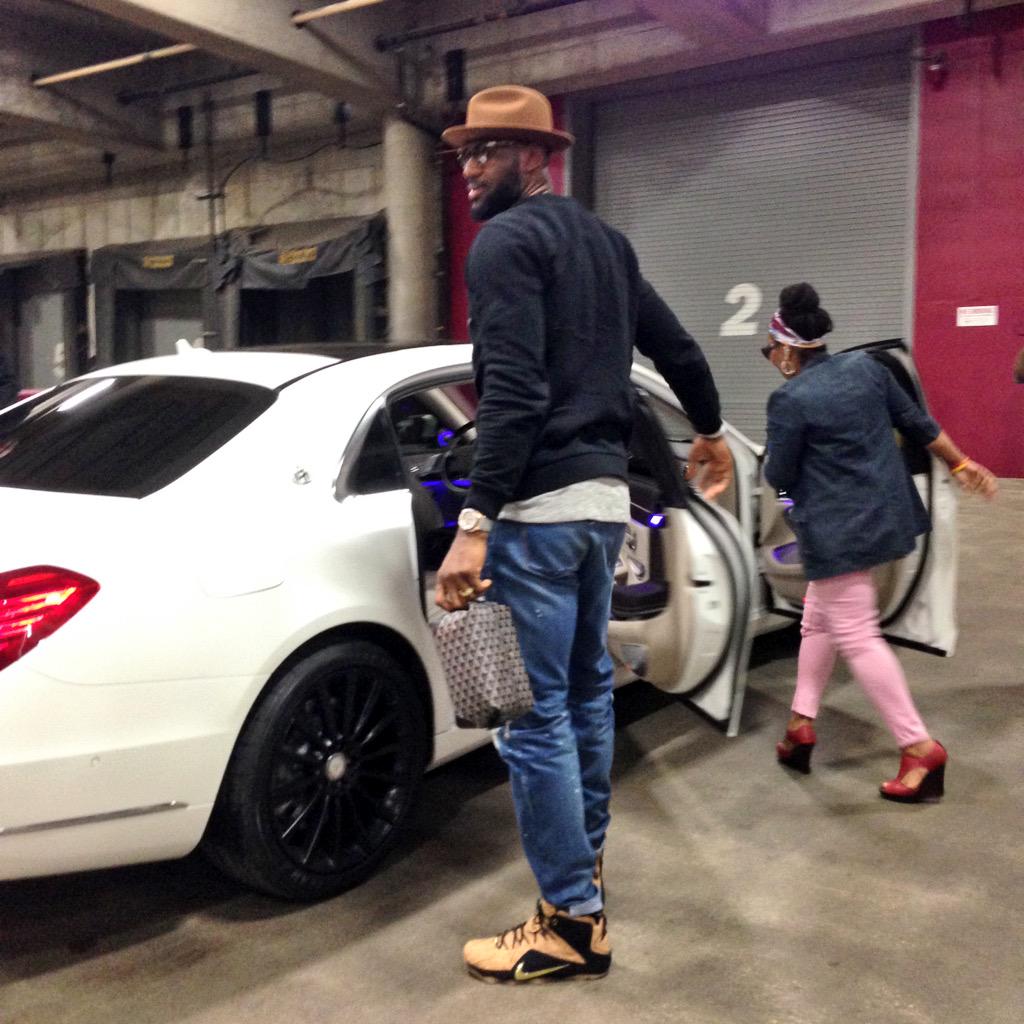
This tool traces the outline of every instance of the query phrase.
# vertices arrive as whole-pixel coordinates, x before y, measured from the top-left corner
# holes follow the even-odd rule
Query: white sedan
[[[344,362],[318,355],[196,351],[99,370],[0,411],[0,880],[183,856],[201,844],[219,866],[252,887],[286,898],[318,898],[351,886],[370,874],[402,832],[425,770],[488,740],[487,732],[457,729],[432,634],[432,579],[450,540],[472,449],[475,404],[468,345],[390,351]],[[736,483],[716,506],[681,481],[692,429],[659,376],[637,365],[633,376],[640,398],[629,464],[633,515],[617,570],[609,638],[620,681],[641,678],[683,697],[731,735],[739,729],[747,656],[752,635],[798,619],[805,582],[783,500],[760,485],[760,448],[729,430],[737,468]],[[954,646],[954,494],[947,473],[924,452],[907,451],[908,461],[934,518],[935,530],[910,557],[878,573],[887,635],[945,654]],[[913,368],[899,343],[882,343],[873,352],[916,394]]]

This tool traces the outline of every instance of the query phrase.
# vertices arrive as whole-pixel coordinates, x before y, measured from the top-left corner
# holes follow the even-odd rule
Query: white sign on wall
[[[998,306],[967,306],[969,307],[957,307],[956,326],[961,327],[992,326],[998,325]]]
[[[731,288],[725,298],[725,302],[731,305],[739,305],[739,309],[721,324],[719,335],[723,337],[757,335],[758,325],[755,318],[763,302],[763,294],[760,287],[752,283],[740,283]]]

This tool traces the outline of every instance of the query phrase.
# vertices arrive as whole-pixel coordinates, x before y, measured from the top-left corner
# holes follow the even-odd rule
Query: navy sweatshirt
[[[634,346],[650,359],[676,394],[698,433],[715,433],[721,426],[718,394],[703,352],[651,286],[640,276],[636,257],[628,240],[572,199],[542,194],[524,200],[486,223],[472,246],[467,266],[474,368],[479,399],[474,469],[466,505],[494,518],[506,502],[527,498],[602,475],[625,478],[635,399],[629,376]]]

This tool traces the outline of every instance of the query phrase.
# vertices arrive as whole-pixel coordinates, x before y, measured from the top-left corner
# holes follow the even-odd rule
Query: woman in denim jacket
[[[816,736],[813,723],[838,654],[842,656],[895,737],[902,753],[898,775],[880,785],[883,798],[910,803],[942,797],[947,751],[929,735],[912,700],[901,665],[881,635],[872,567],[912,553],[917,536],[931,529],[927,512],[906,468],[892,429],[944,459],[963,490],[993,497],[997,482],[988,470],[965,456],[936,422],[904,392],[887,369],[865,352],[828,353],[823,339],[833,324],[812,286],[803,282],[783,289],[763,353],[787,380],[769,398],[766,479],[794,500],[792,517],[809,583],[804,609],[795,698],[785,737],[776,750],[781,764],[807,773]]]

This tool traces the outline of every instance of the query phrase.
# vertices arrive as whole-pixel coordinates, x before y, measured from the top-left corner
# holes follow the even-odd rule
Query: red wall
[[[946,79],[938,84],[922,74],[914,351],[932,412],[965,451],[1001,476],[1024,477],[1024,385],[1013,383],[1012,366],[1016,353],[1024,344],[1024,5],[975,15],[967,28],[957,19],[927,25],[923,36],[927,54],[946,51]],[[957,306],[998,305],[997,327],[956,327]]]
[[[444,224],[449,290],[449,303],[447,321],[447,337],[455,341],[468,341],[468,305],[464,277],[466,257],[480,227],[470,217],[465,185],[460,169],[452,153],[444,155],[443,173],[444,203]],[[554,191],[560,194],[564,193],[564,156],[556,153],[552,158],[549,168]],[[553,98],[552,103],[555,126],[561,128],[563,124],[563,104],[559,98]]]

